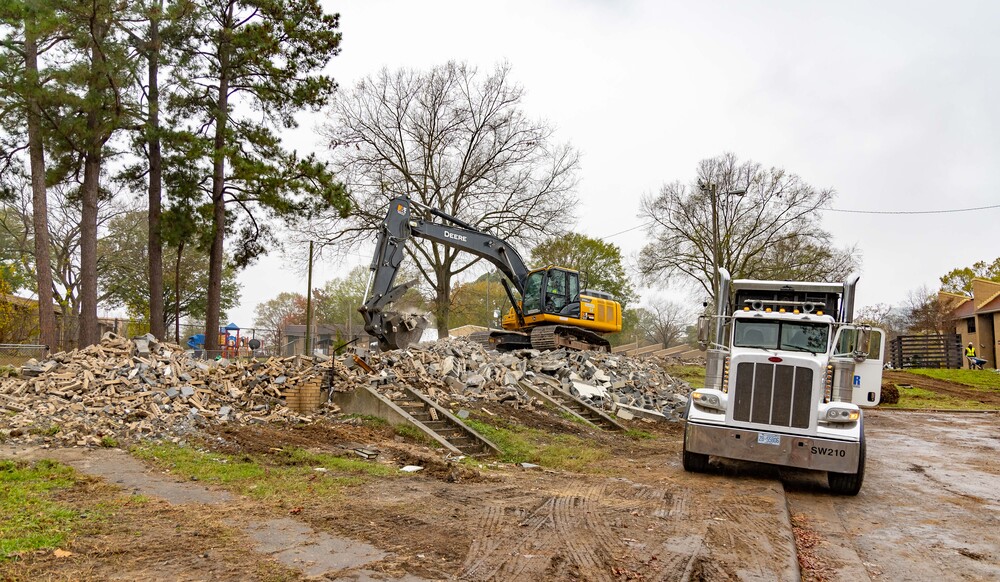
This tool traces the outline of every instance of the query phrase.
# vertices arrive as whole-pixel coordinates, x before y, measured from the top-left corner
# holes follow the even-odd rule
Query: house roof
[[[978,278],[972,281],[974,304],[975,302],[977,312],[981,310],[987,305],[1000,296],[1000,283]]]
[[[1000,296],[995,296],[993,299],[976,310],[976,313],[987,313],[996,312],[1000,311]]]

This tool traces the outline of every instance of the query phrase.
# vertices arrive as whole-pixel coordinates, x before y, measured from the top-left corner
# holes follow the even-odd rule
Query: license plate
[[[762,432],[758,434],[758,444],[773,445],[780,445],[780,435],[776,434]]]

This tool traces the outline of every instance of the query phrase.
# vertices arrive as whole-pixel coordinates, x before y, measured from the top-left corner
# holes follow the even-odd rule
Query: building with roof
[[[963,348],[972,342],[979,357],[988,361],[985,367],[997,368],[997,357],[1000,350],[1000,283],[983,279],[974,279],[972,283],[972,297],[959,294],[944,292],[939,292],[939,300],[947,312],[954,326],[954,332],[960,336]],[[969,367],[967,358],[964,366]]]

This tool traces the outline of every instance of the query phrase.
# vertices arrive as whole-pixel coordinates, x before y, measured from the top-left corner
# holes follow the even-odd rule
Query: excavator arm
[[[396,285],[395,280],[404,257],[406,240],[413,236],[444,244],[480,257],[490,262],[507,277],[503,282],[507,295],[523,323],[523,317],[513,291],[523,294],[528,269],[517,251],[505,241],[441,211],[419,204],[402,196],[391,201],[386,217],[382,223],[371,267],[371,273],[363,304],[359,309],[365,321],[365,330],[378,339],[381,350],[400,349],[419,339],[428,322],[425,316],[390,311],[392,304],[417,282],[413,280]],[[423,211],[424,217],[412,216],[412,208]]]

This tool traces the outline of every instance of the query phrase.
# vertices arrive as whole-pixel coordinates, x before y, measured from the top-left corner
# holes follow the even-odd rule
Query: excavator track
[[[541,350],[552,350],[563,347],[575,350],[586,350],[611,352],[610,342],[601,336],[583,329],[570,326],[548,325],[531,329],[531,348]]]

